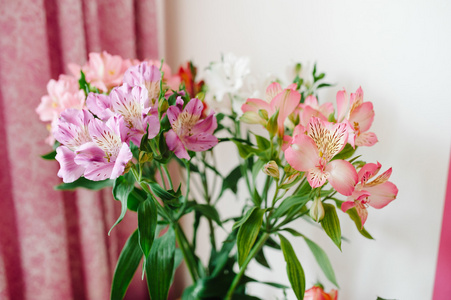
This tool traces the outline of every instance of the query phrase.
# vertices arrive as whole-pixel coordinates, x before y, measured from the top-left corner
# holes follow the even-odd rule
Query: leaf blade
[[[303,269],[293,249],[291,244],[285,237],[280,234],[278,234],[281,244],[282,251],[287,265],[286,270],[287,268],[287,274],[292,288],[298,300],[302,300],[304,296],[305,288],[305,277]]]

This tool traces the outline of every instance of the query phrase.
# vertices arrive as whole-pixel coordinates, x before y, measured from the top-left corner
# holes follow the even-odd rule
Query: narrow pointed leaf
[[[127,210],[127,201],[129,195],[133,189],[134,185],[134,180],[133,175],[129,173],[124,175],[117,178],[114,182],[113,191],[113,195],[115,199],[121,202],[121,213],[119,217],[113,225],[107,234],[109,235],[114,227],[120,222],[121,222],[124,217]]]
[[[303,237],[304,239],[315,257],[316,260],[318,264],[319,265],[326,276],[337,288],[339,288],[338,284],[336,280],[335,274],[329,259],[325,251],[315,243],[311,240],[304,236]]]
[[[175,234],[173,228],[169,227],[168,231],[162,236],[156,239],[153,244],[145,265],[148,288],[149,289],[152,300],[167,300],[169,290],[172,280],[173,272],[175,261]]]
[[[149,195],[147,200],[143,202],[139,205],[137,213],[138,215],[138,222],[139,244],[145,257],[148,257],[155,237],[156,228],[157,224],[157,208],[155,204],[154,199]]]
[[[298,300],[302,300],[304,296],[305,288],[305,277],[303,269],[294,251],[290,242],[286,238],[279,234],[279,238],[281,242],[281,246],[284,257],[287,264],[286,268],[288,277],[292,288]]]
[[[112,284],[111,295],[111,300],[121,300],[124,296],[131,281],[140,263],[142,256],[142,252],[138,244],[138,231],[136,230],[129,238],[123,248],[118,260],[115,271]]]
[[[348,209],[346,213],[347,213],[354,222],[358,231],[359,231],[361,235],[368,239],[374,239],[368,231],[363,227],[361,227],[361,221],[360,217],[357,212],[355,208],[350,208],[352,209]]]
[[[113,186],[114,182],[114,180],[106,179],[108,180],[96,181],[92,181],[83,177],[82,177],[71,183],[63,183],[56,186],[55,185],[55,190],[74,190],[77,188],[85,188],[91,190],[99,190],[104,188],[107,187]]]
[[[271,217],[275,219],[276,219],[285,215],[291,208],[295,207],[298,209],[302,208],[309,200],[310,198],[306,195],[302,196],[296,195],[292,195],[283,200],[281,204],[276,209],[272,215]]]
[[[41,155],[41,159],[42,158],[46,160],[55,160],[56,154],[56,150],[53,151],[43,155]]]
[[[238,262],[240,266],[243,264],[247,257],[254,244],[260,230],[263,219],[264,214],[266,210],[265,209],[256,208],[252,212],[247,220],[243,223],[239,229],[237,238],[238,258]]]
[[[321,222],[321,224],[326,233],[338,247],[341,251],[341,229],[340,224],[337,213],[336,212],[335,206],[331,204],[324,203],[325,216]]]

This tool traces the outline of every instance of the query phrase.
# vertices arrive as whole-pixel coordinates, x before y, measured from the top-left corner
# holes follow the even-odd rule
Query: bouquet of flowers
[[[89,188],[94,190],[112,186],[113,197],[122,203],[122,211],[112,229],[121,221],[128,210],[137,212],[138,228],[129,238],[120,255],[112,282],[111,299],[122,299],[133,276],[143,259],[143,274],[146,278],[151,299],[156,300],[166,299],[176,270],[183,260],[192,279],[192,285],[185,289],[182,299],[259,299],[246,294],[246,284],[257,280],[245,275],[248,264],[253,260],[269,268],[263,249],[269,247],[280,250],[285,258],[287,275],[297,299],[337,299],[337,290],[325,293],[319,284],[306,291],[304,271],[288,236],[303,238],[328,280],[338,288],[336,277],[325,251],[293,225],[293,221],[302,218],[319,223],[327,236],[341,249],[342,237],[338,212],[347,214],[365,238],[372,238],[364,227],[369,207],[380,209],[396,198],[398,190],[389,180],[392,168],[380,173],[381,163],[367,163],[354,153],[360,147],[370,147],[378,141],[376,135],[369,131],[374,118],[373,103],[364,100],[362,88],[349,95],[344,89],[337,92],[335,110],[332,101],[319,105],[317,91],[331,85],[323,82],[325,73],[317,73],[316,65],[308,76],[302,75],[301,64],[296,65],[294,78],[288,86],[266,79],[265,88],[261,89],[262,82],[250,76],[247,60],[229,54],[207,68],[204,81],[198,81],[196,67],[190,62],[180,68],[177,74],[172,74],[170,68],[161,61],[126,60],[105,52],[90,54],[88,63],[83,66],[70,65],[73,75],[63,75],[47,84],[48,95],[43,97],[37,111],[42,121],[46,121],[51,135],[46,139],[56,150],[42,157],[57,160],[60,166],[58,175],[63,181],[59,189]],[[231,143],[237,151],[238,164],[226,175],[217,168],[215,157],[219,143]],[[234,217],[223,219],[216,206],[228,190],[240,199],[241,208]],[[198,229],[202,218],[208,223],[211,252],[206,264],[197,255]],[[180,219],[188,214],[192,215],[193,236],[186,235]],[[221,228],[228,234],[222,242],[218,241],[217,228]],[[276,282],[263,282],[283,290],[291,288]],[[171,172],[168,164],[174,164],[178,172]]]

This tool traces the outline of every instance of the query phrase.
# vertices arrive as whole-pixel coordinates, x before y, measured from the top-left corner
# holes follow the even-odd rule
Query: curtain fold
[[[88,53],[104,51],[127,58],[158,59],[155,1],[123,0],[38,0],[30,1],[24,0],[0,1],[0,94],[0,190],[2,194],[0,201],[0,299],[108,299],[115,264],[126,239],[136,226],[136,217],[131,213],[107,236],[108,231],[120,213],[120,204],[112,199],[111,190],[96,192],[81,190],[74,192],[58,192],[52,188],[61,182],[57,176],[58,162],[42,160],[39,156],[52,150],[44,141],[48,133],[45,126],[39,119],[35,109],[46,92],[46,84],[52,78],[56,79],[60,73],[68,73],[67,63],[71,62],[79,64],[85,63]],[[148,299],[146,283],[137,278],[133,282],[127,295],[129,299]]]

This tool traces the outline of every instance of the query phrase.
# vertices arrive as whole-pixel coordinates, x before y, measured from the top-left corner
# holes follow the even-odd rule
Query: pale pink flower
[[[108,179],[115,179],[124,173],[125,168],[127,164],[133,157],[132,153],[124,138],[126,131],[122,117],[113,116],[105,123],[98,119],[93,119],[88,125],[89,133],[92,138],[92,142],[89,142],[82,145],[75,151],[75,163],[85,168],[84,177],[94,181],[98,181]]]
[[[86,101],[86,105],[90,112],[91,112],[103,121],[106,121],[114,115],[114,111],[112,101],[110,95],[100,94],[92,92],[88,94]]]
[[[334,113],[334,108],[332,103],[328,102],[321,105],[320,106],[316,97],[312,95],[305,98],[304,103],[300,105],[301,109],[299,116],[300,118],[300,122],[303,126],[307,126],[312,116],[318,117],[324,121],[327,121],[330,114]]]
[[[325,292],[322,287],[318,286],[314,286],[308,290],[306,290],[304,296],[304,300],[337,300],[338,298],[338,291],[334,289],[333,289],[328,293]]]
[[[342,150],[346,144],[348,133],[344,123],[336,124],[325,122],[318,118],[312,117],[308,125],[308,134],[298,134],[294,136],[290,147],[285,150],[285,156],[288,163],[295,169],[299,171],[306,172],[307,179],[309,183],[313,188],[320,187],[328,180],[331,185],[340,193],[344,195],[351,195],[357,182],[357,173],[354,167],[347,161],[337,159],[332,161],[332,158]]]
[[[92,141],[91,137],[88,130],[88,124],[93,120],[93,116],[86,110],[67,109],[69,110],[62,112],[60,119],[56,122],[53,134],[57,141],[61,143],[61,146],[56,149],[57,154],[56,159],[60,165],[60,169],[57,175],[62,178],[64,182],[73,182],[84,174],[85,168],[75,163],[75,151],[81,146]]]
[[[195,98],[188,102],[183,110],[183,101],[181,97],[178,97],[175,106],[170,106],[167,111],[167,115],[169,119],[172,129],[167,132],[165,136],[168,147],[179,158],[189,159],[190,158],[187,150],[199,152],[208,150],[217,144],[219,140],[212,134],[217,127],[217,122],[213,112],[204,119],[201,119],[203,104],[199,99]]]
[[[266,127],[268,119],[278,111],[277,126],[278,124],[278,132],[279,136],[283,136],[284,130],[284,123],[287,117],[298,107],[301,95],[294,89],[296,85],[289,85],[286,89],[282,89],[279,83],[275,82],[268,86],[266,93],[266,100],[250,98],[242,105],[243,116],[241,117],[241,121],[252,124],[261,124]]]
[[[392,168],[389,169],[370,182],[368,181],[372,178],[377,175],[377,174],[381,168],[381,164],[368,163],[364,165],[358,173],[358,183],[355,187],[354,192],[347,199],[347,201],[342,204],[341,209],[345,212],[350,208],[355,207],[360,218],[363,226],[368,216],[367,207],[370,206],[377,209],[383,208],[396,198],[398,191],[397,186],[388,180],[392,172]]]
[[[117,55],[112,55],[104,51],[101,53],[90,53],[88,62],[82,67],[70,63],[69,68],[74,75],[78,78],[80,77],[80,69],[84,72],[86,80],[89,83],[93,86],[104,92],[108,91],[114,87],[122,84],[122,81],[124,73],[133,63],[129,60],[125,60],[121,57]]]
[[[81,109],[84,107],[85,97],[84,93],[81,89],[80,91],[78,82],[74,77],[66,75],[60,75],[57,81],[52,79],[48,82],[47,87],[48,95],[42,96],[40,105],[35,109],[41,120],[45,122],[48,121],[50,122],[57,119],[62,111],[69,108]]]
[[[350,100],[345,90],[337,92],[337,104],[338,122],[348,121],[350,130],[349,143],[353,146],[372,146],[378,141],[377,136],[373,133],[368,131],[371,126],[374,119],[374,115],[373,104],[370,102],[363,102],[363,91],[360,86],[355,93],[351,93]]]

